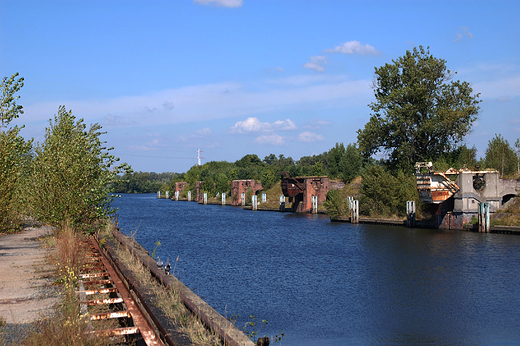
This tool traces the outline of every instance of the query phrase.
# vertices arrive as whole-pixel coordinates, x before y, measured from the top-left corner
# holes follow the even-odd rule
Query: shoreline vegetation
[[[345,197],[353,197],[360,200],[360,215],[396,218],[404,216],[406,200],[419,202],[413,168],[414,163],[432,161],[434,170],[479,166],[498,170],[503,178],[520,178],[520,138],[512,146],[499,133],[490,141],[484,157],[477,160],[475,147],[469,148],[464,141],[478,117],[479,107],[479,93],[474,93],[469,83],[451,80],[453,73],[447,69],[446,61],[432,56],[427,48],[420,46],[374,71],[374,102],[369,104],[370,119],[365,126],[357,131],[357,140],[346,145],[339,143],[322,154],[302,157],[298,160],[282,155],[269,154],[262,160],[255,154],[249,154],[234,162],[212,162],[193,167],[185,173],[134,173],[129,165],[118,160],[100,138],[103,133],[99,124],[86,125],[62,105],[50,120],[42,144],[26,139],[20,134],[24,127],[10,126],[11,121],[24,114],[23,107],[18,104],[18,93],[24,85],[24,78],[15,73],[1,81],[0,116],[0,235],[22,231],[25,218],[30,217],[55,228],[54,234],[46,240],[51,253],[49,260],[56,268],[56,283],[62,290],[62,301],[53,318],[42,320],[37,332],[33,333],[21,345],[49,344],[100,345],[108,344],[109,340],[83,337],[84,323],[74,291],[82,264],[82,254],[76,245],[86,236],[106,231],[115,212],[111,205],[114,192],[174,191],[175,182],[185,181],[187,186],[182,197],[194,188],[197,181],[203,181],[203,191],[210,196],[231,191],[231,180],[254,179],[261,182],[265,192],[274,195],[268,199],[277,202],[281,193],[279,182],[280,172],[287,172],[292,176],[325,176],[346,184],[343,189],[329,191],[324,207],[333,219],[349,213]],[[517,224],[519,208],[517,203],[497,216],[496,223]],[[429,219],[433,213],[425,206],[417,202],[417,218]],[[0,317],[0,330],[5,325]]]

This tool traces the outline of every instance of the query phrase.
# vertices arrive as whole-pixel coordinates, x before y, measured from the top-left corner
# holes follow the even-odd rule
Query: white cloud
[[[212,134],[212,130],[209,128],[202,128],[204,129],[197,130],[194,134],[195,137],[204,137],[208,136]]]
[[[305,142],[312,142],[323,141],[324,139],[325,138],[321,135],[307,131],[304,132],[299,134],[298,139],[298,141]]]
[[[322,64],[326,64],[327,62],[327,57],[325,56],[312,56],[308,59],[311,60],[307,63],[303,65],[304,68],[313,69],[319,72],[323,72],[325,70]]]
[[[221,7],[235,8],[240,7],[243,5],[243,0],[193,0],[193,3],[195,3],[203,5],[213,5]]]
[[[284,120],[286,121],[279,120],[272,123],[264,122],[260,122],[258,118],[254,117],[250,117],[243,121],[238,121],[234,126],[230,128],[230,133],[249,133],[270,132],[280,130],[292,130],[296,129],[295,123],[289,119]]]
[[[285,70],[281,67],[275,67],[275,70],[280,72],[284,72]]]
[[[499,78],[491,81],[480,82],[472,84],[473,91],[476,93],[481,93],[481,98],[490,98],[495,99],[499,101],[507,101],[512,97],[516,97],[520,96],[520,76],[512,76],[510,77]]]
[[[355,41],[349,41],[342,44],[331,49],[325,49],[324,52],[336,53],[351,54],[372,55],[376,55],[381,53],[372,46],[368,44],[362,45],[359,41],[353,40]]]
[[[257,137],[254,141],[259,144],[264,144],[281,145],[285,144],[284,138],[281,136],[274,134],[270,134],[268,135],[264,135]]]
[[[459,28],[463,31],[458,33],[457,32],[457,37],[455,40],[455,41],[459,41],[463,39],[465,37],[474,38],[473,34],[471,33],[467,27],[461,27]]]
[[[313,119],[303,126],[305,128],[313,129],[317,129],[323,126],[331,125],[332,123],[333,122],[329,120]]]

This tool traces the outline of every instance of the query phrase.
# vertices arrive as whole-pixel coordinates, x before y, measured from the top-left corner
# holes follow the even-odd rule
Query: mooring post
[[[159,190],[157,193],[157,198],[160,199],[161,197],[161,193]]]
[[[188,201],[191,201],[191,191],[188,191]]]
[[[175,191],[175,200],[178,201],[179,195],[179,191]]]
[[[488,202],[489,203],[485,203],[485,232],[489,233],[490,231],[490,203]]]
[[[351,217],[351,223],[356,224],[359,222],[359,207],[358,200],[352,200]]]
[[[226,203],[226,193],[222,193],[222,205],[225,205]]]
[[[262,193],[262,203],[265,203],[266,201],[266,193]]]
[[[484,225],[483,224],[483,203],[481,202],[479,202],[478,215],[478,232],[481,233],[483,232]]]
[[[203,204],[206,205],[207,203],[207,195],[206,191],[203,195]]]
[[[318,208],[318,197],[313,195],[311,199],[312,201],[312,212],[313,214],[317,214]]]
[[[246,202],[245,197],[245,193],[241,193],[241,205],[244,206],[245,206]]]
[[[169,197],[169,191],[166,191],[166,199],[170,198]]]
[[[406,207],[407,219],[407,227],[415,227],[416,221],[416,216],[415,201],[407,201]]]
[[[255,210],[256,212],[257,208],[257,195],[252,195],[252,210]]]

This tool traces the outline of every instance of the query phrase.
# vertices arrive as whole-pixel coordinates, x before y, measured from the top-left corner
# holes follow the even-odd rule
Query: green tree
[[[348,144],[345,152],[345,156],[343,160],[340,165],[341,172],[340,176],[343,181],[347,183],[351,182],[355,178],[359,175],[363,164],[363,157],[359,149],[355,143],[351,144]]]
[[[19,73],[15,73],[10,78],[4,77],[0,85],[1,94],[0,103],[0,232],[8,232],[18,230],[21,224],[20,215],[23,203],[22,193],[24,189],[22,188],[25,169],[30,158],[29,154],[32,141],[26,141],[19,135],[21,128],[16,126],[12,128],[7,128],[12,120],[18,118],[23,112],[23,107],[16,104],[16,100],[20,97],[15,95],[23,86],[23,78],[17,78]]]
[[[479,94],[474,95],[469,82],[451,81],[453,74],[447,69],[445,60],[433,57],[428,50],[421,46],[392,61],[394,62],[375,69],[375,75],[373,87],[376,100],[369,105],[372,112],[370,119],[363,129],[358,130],[358,143],[363,154],[368,157],[380,151],[388,155],[388,163],[393,167],[411,171],[416,161],[433,161],[444,153],[456,150],[470,130],[479,110]]]
[[[346,151],[343,143],[336,143],[335,147],[330,149],[327,155],[327,163],[329,176],[332,178],[338,178],[341,176],[342,170],[346,156]]]
[[[518,162],[518,157],[513,149],[510,145],[508,141],[501,136],[503,135],[496,134],[494,138],[488,142],[488,146],[486,150],[485,157],[485,164],[486,168],[493,168],[499,171],[501,176],[510,176],[515,174],[517,170]]]
[[[327,194],[326,200],[323,204],[326,209],[327,209],[327,213],[331,220],[335,219],[339,216],[347,216],[350,210],[349,209],[347,199],[343,197],[339,191],[335,189],[331,189]]]
[[[66,111],[65,106],[60,106],[58,114],[54,116],[54,123],[50,119],[50,125],[46,130],[44,143],[35,147],[35,156],[31,166],[31,175],[29,180],[30,202],[33,214],[38,220],[57,226],[70,225],[81,230],[87,230],[93,222],[111,215],[116,211],[109,206],[113,199],[113,195],[109,194],[109,185],[113,183],[117,174],[131,170],[127,164],[115,165],[119,159],[108,153],[112,148],[106,149],[99,137],[105,132],[100,132],[101,126],[97,124],[92,124],[88,130],[82,119],[78,120],[72,115],[72,111]]]
[[[0,101],[0,131],[9,124],[12,120],[17,118],[24,113],[22,105],[16,105],[16,100],[20,98],[20,96],[15,96],[18,91],[24,86],[24,77],[18,77],[19,73],[14,73],[10,78],[4,77],[0,86],[1,92],[2,93]]]

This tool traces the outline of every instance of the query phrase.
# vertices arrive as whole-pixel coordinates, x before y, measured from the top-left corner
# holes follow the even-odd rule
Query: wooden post
[[[191,201],[191,191],[188,191],[188,201]]]
[[[222,193],[222,205],[225,205],[226,203],[226,193]]]
[[[351,216],[351,223],[355,224],[359,223],[359,205],[358,200],[354,200],[352,201]]]
[[[203,196],[203,204],[206,205],[207,203],[207,193],[204,193]]]
[[[246,203],[245,198],[245,193],[241,193],[241,202],[242,206],[245,206]]]

